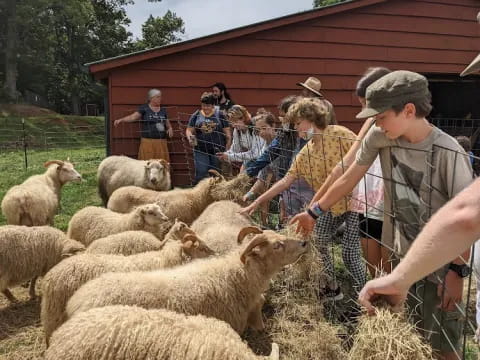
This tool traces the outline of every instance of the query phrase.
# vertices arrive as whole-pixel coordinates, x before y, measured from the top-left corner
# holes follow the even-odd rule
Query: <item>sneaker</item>
[[[325,300],[326,301],[338,301],[342,300],[344,296],[339,286],[335,289],[331,289],[327,286],[322,289],[319,290],[319,297]]]

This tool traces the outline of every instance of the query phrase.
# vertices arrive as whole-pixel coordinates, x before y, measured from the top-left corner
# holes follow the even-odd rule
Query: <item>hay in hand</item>
[[[403,313],[395,313],[386,307],[377,307],[375,316],[364,315],[360,317],[357,330],[353,338],[353,345],[349,353],[348,360],[428,360],[433,359],[432,350],[417,331],[414,325],[410,324]]]

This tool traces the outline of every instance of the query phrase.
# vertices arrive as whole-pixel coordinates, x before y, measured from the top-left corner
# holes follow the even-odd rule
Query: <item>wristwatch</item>
[[[449,266],[449,270],[451,270],[455,272],[459,277],[464,278],[468,277],[471,273],[472,272],[471,268],[467,265],[466,264],[460,265],[452,263],[450,263]]]
[[[317,220],[324,212],[320,207],[317,201],[312,207],[307,209],[307,213],[315,220]]]

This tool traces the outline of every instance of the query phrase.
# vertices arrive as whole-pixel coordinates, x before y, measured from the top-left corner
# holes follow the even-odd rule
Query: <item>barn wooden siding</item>
[[[335,106],[337,117],[342,125],[358,130],[359,124],[354,117],[360,106],[354,94],[355,83],[368,66],[384,66],[394,69],[406,69],[426,74],[458,74],[480,50],[480,25],[475,21],[480,5],[480,0],[404,0],[370,1],[360,0],[352,3],[366,3],[363,7],[352,8],[352,4],[343,5],[346,10],[332,13],[334,7],[312,12],[306,21],[304,13],[287,18],[289,25],[275,24],[284,20],[272,20],[274,27],[259,31],[253,26],[251,32],[243,28],[240,36],[178,52],[170,50],[169,54],[119,67],[107,69],[109,62],[91,67],[92,72],[98,71],[97,77],[109,77],[110,122],[135,110],[145,99],[148,89],[155,87],[162,89],[164,104],[170,107],[169,116],[187,121],[187,115],[199,107],[199,95],[218,80],[226,84],[235,102],[245,105],[253,114],[259,106],[274,110],[280,99],[286,95],[298,93],[299,89],[295,84],[313,74],[322,80],[323,93]],[[121,125],[110,132],[111,154],[137,155],[139,124]],[[171,157],[174,168],[174,184],[183,184],[189,181],[187,176],[190,166],[185,164],[185,148],[178,138],[170,144]],[[146,56],[140,55],[137,59],[142,60]]]

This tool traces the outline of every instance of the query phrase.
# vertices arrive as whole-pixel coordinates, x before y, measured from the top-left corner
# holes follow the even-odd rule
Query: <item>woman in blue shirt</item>
[[[230,147],[231,143],[231,134],[229,125],[224,116],[223,112],[215,108],[216,97],[212,93],[207,92],[202,94],[201,99],[201,108],[191,115],[186,131],[186,136],[193,150],[195,169],[195,177],[194,184],[197,184],[199,181],[208,176],[208,170],[213,169],[220,171],[219,161],[215,154],[224,151]]]
[[[168,118],[167,113],[165,108],[161,107],[162,94],[160,90],[156,89],[152,89],[148,91],[147,103],[140,106],[137,111],[125,117],[115,120],[114,125],[115,127],[124,122],[133,122],[141,120],[141,140],[138,155],[138,159],[144,160],[155,159],[163,159],[170,163],[167,141],[167,137],[173,138],[173,130]]]

